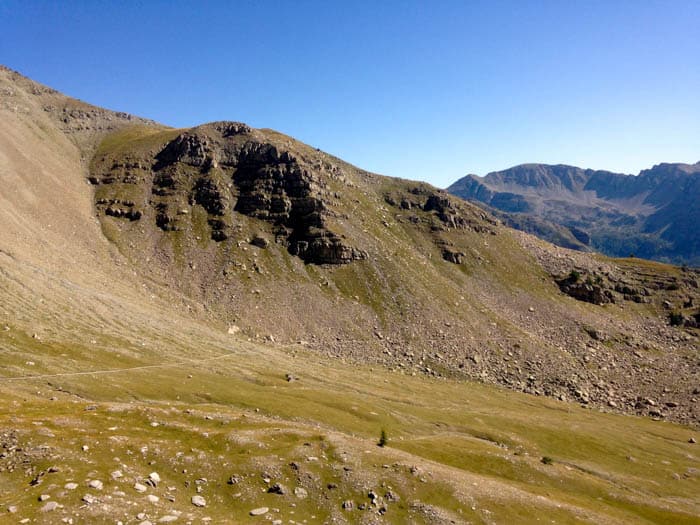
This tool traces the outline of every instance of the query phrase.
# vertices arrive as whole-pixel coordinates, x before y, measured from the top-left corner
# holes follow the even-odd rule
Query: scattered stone
[[[279,483],[276,483],[268,489],[268,493],[275,494],[283,495],[287,493],[287,490],[285,486]]]
[[[123,473],[119,470],[114,470],[110,475],[112,479],[116,479],[115,480],[123,477]]]
[[[690,437],[688,441],[688,443],[693,444],[695,444],[697,442],[695,438],[694,437]]]
[[[50,496],[45,494],[41,494],[38,498],[38,501],[42,502],[47,500],[50,499]]]
[[[345,510],[353,510],[354,508],[354,502],[350,500],[344,500],[342,504],[342,508]]]
[[[158,483],[162,480],[161,479],[158,473],[154,472],[153,472],[149,474],[149,480],[157,484]]]
[[[91,480],[88,484],[89,487],[94,489],[97,490],[102,490],[103,488],[103,482],[99,480]]]
[[[96,503],[98,500],[96,497],[89,494],[87,494],[83,496],[82,501],[88,504],[88,505]]]
[[[202,496],[196,495],[191,497],[191,502],[192,504],[197,507],[205,507],[206,505],[206,501]]]
[[[465,253],[452,250],[448,248],[444,248],[442,254],[443,259],[451,263],[459,265],[464,261]]]
[[[167,515],[162,517],[158,520],[158,523],[167,523],[176,521],[178,518],[178,516],[171,515]]]
[[[269,245],[269,240],[264,237],[260,235],[255,235],[250,242],[253,245],[263,249],[268,247]]]
[[[74,490],[78,488],[78,484],[73,482],[70,482],[66,484],[65,483],[64,488],[67,490]]]
[[[13,514],[17,512],[18,510],[18,508],[16,506],[12,505],[10,506],[8,506],[7,509],[8,512]]]
[[[286,375],[285,373],[285,377],[288,382],[292,382],[297,380],[298,378],[292,374],[291,373],[287,373]]]
[[[294,494],[297,498],[302,499],[304,499],[309,496],[307,490],[301,487],[296,487],[294,490]]]
[[[43,477],[43,472],[37,476],[32,479],[29,484],[31,485],[29,486],[36,486],[42,483],[43,482],[42,475]]]
[[[56,510],[59,506],[58,502],[53,501],[46,503],[41,509],[40,508],[41,512],[50,512]]]
[[[85,452],[89,450],[89,446],[87,445],[83,445],[81,448],[83,452]]]
[[[251,510],[249,513],[252,516],[260,516],[265,514],[269,512],[269,508],[267,507],[262,507]]]
[[[395,501],[400,501],[400,497],[395,493],[393,491],[389,490],[385,495],[385,499],[388,501],[392,501],[397,502]]]
[[[146,485],[136,482],[133,487],[134,489],[135,490],[140,493],[146,492],[148,489]]]
[[[155,495],[150,494],[147,496],[147,500],[151,503],[156,503],[159,501],[159,497]]]

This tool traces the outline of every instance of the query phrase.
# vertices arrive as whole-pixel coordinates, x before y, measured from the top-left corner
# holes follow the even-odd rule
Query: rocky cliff
[[[168,140],[154,156],[152,150],[142,155],[99,154],[93,162],[89,181],[98,187],[96,205],[103,215],[131,221],[150,221],[163,231],[187,231],[194,206],[204,218],[206,232],[201,232],[215,242],[223,242],[235,236],[237,214],[262,220],[270,225],[275,241],[286,246],[290,253],[306,261],[321,264],[344,264],[366,257],[361,250],[348,245],[330,229],[327,218],[332,216],[333,196],[322,179],[311,174],[309,167],[295,155],[263,140],[243,123],[220,122],[185,131]],[[335,175],[331,165],[321,167],[331,179]]]

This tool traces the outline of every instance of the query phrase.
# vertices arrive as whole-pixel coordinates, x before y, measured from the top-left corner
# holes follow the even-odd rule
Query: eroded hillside
[[[672,267],[656,266],[653,277],[629,264],[583,256],[584,264],[564,253],[564,263],[550,266],[546,261],[562,257],[553,246],[534,249],[482,211],[426,184],[372,175],[278,133],[231,122],[217,122],[182,131],[135,127],[106,137],[91,162],[89,180],[95,187],[95,205],[105,234],[139,272],[203,305],[214,318],[254,339],[287,343],[300,342],[322,352],[361,361],[381,362],[410,373],[464,377],[502,384],[527,392],[640,413],[685,420],[695,420],[697,334],[698,276],[683,277]],[[565,280],[590,267],[576,283]]]

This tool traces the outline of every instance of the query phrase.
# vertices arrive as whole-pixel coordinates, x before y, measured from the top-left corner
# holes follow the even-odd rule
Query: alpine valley
[[[559,247],[506,226],[513,221],[424,183],[373,174],[275,131],[235,122],[214,122],[183,130],[77,101],[2,66],[0,82],[0,521],[10,523],[535,523],[696,523],[700,514],[700,465],[696,441],[700,410],[700,271],[637,258],[617,258]],[[698,214],[697,203],[677,180],[698,185],[698,166],[661,165],[634,178],[562,167],[523,167],[479,180],[462,181],[449,190],[499,208],[566,227],[578,244],[599,248],[617,241],[616,255],[649,255],[642,246],[609,233],[617,223],[648,238],[663,259],[693,261],[698,252],[698,232],[680,228],[679,212]],[[578,209],[570,204],[583,194],[589,201]],[[581,226],[592,213],[594,229]],[[561,218],[574,207],[570,223]]]

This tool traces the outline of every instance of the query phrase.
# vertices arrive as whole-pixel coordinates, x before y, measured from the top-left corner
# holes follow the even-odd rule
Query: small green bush
[[[683,315],[679,312],[671,312],[669,315],[669,321],[671,326],[679,326],[683,324]]]
[[[380,434],[380,438],[377,444],[379,447],[383,447],[387,444],[388,440],[387,434],[385,430],[386,429],[382,429]]]
[[[554,460],[550,457],[548,456],[544,456],[541,458],[541,462],[546,465],[552,464]]]

